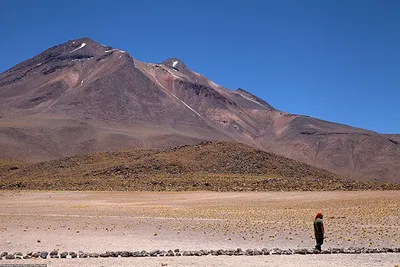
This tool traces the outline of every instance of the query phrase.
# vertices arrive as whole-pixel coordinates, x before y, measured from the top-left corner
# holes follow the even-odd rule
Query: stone
[[[292,255],[293,254],[293,250],[289,249],[284,249],[286,250],[282,250],[282,255]]]
[[[43,252],[40,252],[40,257],[44,259],[46,259],[49,253],[45,251],[41,251]]]
[[[331,252],[332,254],[331,249],[327,248],[329,249],[323,250],[322,249],[321,254],[331,254]]]
[[[332,254],[336,254],[340,253],[340,249],[338,248],[332,248],[331,251]]]
[[[282,250],[278,248],[274,248],[270,250],[270,254],[273,255],[281,255],[282,254]]]
[[[105,252],[110,256],[108,257],[118,257],[118,253],[113,251],[109,251]]]
[[[200,251],[193,251],[192,254],[194,256],[202,256],[202,252]]]
[[[216,254],[217,256],[222,255],[226,255],[226,252],[224,250],[220,249],[218,250],[217,250]]]
[[[32,257],[35,258],[39,258],[40,256],[40,252],[36,252],[32,254]]]
[[[99,254],[97,253],[89,253],[89,257],[92,258],[98,258],[99,256]]]
[[[57,256],[58,255],[58,251],[56,250],[54,250],[50,252],[50,256]]]
[[[202,255],[208,255],[211,253],[207,250],[202,250],[200,251],[204,254]]]
[[[165,256],[170,256],[168,257],[175,256],[174,252],[171,250],[169,250]]]
[[[77,258],[78,255],[74,252],[69,252],[69,254],[71,257],[72,258]]]
[[[175,249],[174,252],[177,253],[181,251],[179,249]]]
[[[149,252],[149,255],[153,257],[159,256],[158,255],[160,251],[161,250],[153,250]]]
[[[129,257],[133,254],[132,253],[128,251],[124,251],[122,252],[121,253],[121,257]]]
[[[226,253],[226,255],[231,256],[233,256],[235,254],[235,250],[227,250]]]
[[[182,256],[191,256],[191,252],[189,251],[184,251],[182,254]]]
[[[146,257],[150,255],[149,254],[147,251],[144,250],[140,252],[140,256],[141,255],[140,257]]]
[[[253,254],[256,255],[262,255],[262,252],[256,249],[255,248]]]
[[[32,256],[33,255],[33,251],[28,251],[27,254],[27,256]]]
[[[9,254],[5,256],[5,259],[15,259],[15,256],[11,254]]]
[[[8,254],[8,252],[2,252],[0,255],[1,258],[7,256]]]
[[[138,251],[134,251],[132,255],[132,257],[139,257],[140,252]]]
[[[237,248],[235,251],[234,255],[238,256],[243,255],[244,255],[244,251],[240,248]]]
[[[60,253],[60,258],[66,258],[68,256],[68,252],[64,252]]]
[[[307,250],[305,249],[295,249],[294,252],[295,254],[306,255],[307,254]]]
[[[79,258],[88,258],[89,255],[87,253],[83,252],[80,251],[78,254]]]

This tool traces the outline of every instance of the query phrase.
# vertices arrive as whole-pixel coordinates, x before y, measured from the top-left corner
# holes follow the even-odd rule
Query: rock
[[[331,251],[332,254],[336,254],[340,253],[340,249],[338,248],[332,248]]]
[[[149,254],[147,251],[144,250],[142,251],[141,252],[142,257],[146,257],[150,255]]]
[[[138,251],[134,251],[132,255],[132,257],[139,257],[140,252]]]
[[[26,255],[28,256],[32,256],[33,255],[33,251],[28,251]]]
[[[40,256],[40,252],[36,252],[32,254],[32,257],[35,258],[39,258]]]
[[[254,249],[254,253],[253,251],[254,255],[262,255],[262,252],[256,249]]]
[[[207,250],[202,250],[200,251],[204,254],[202,255],[208,255],[211,253]]]
[[[15,259],[15,256],[11,254],[9,254],[5,256],[5,259]]]
[[[58,251],[56,250],[54,250],[50,252],[50,256],[54,256],[58,255]]]
[[[292,255],[293,254],[293,250],[289,249],[284,249],[286,250],[282,250],[282,255]]]
[[[182,254],[182,256],[191,256],[191,252],[189,251],[184,251]]]
[[[294,252],[295,254],[306,255],[307,253],[307,249],[295,249]]]
[[[17,252],[16,254],[15,252],[15,256],[21,256],[22,258],[23,254],[21,252]]]
[[[270,254],[273,255],[281,255],[282,254],[282,250],[278,248],[274,248],[270,250]]]
[[[200,251],[193,251],[192,254],[194,256],[202,256],[202,252]]]
[[[31,257],[27,255],[23,256],[23,259],[30,259]],[[0,257],[0,259],[1,259],[1,258]]]
[[[327,248],[329,249],[323,250],[320,252],[323,254],[331,254],[331,249]]]
[[[49,253],[44,251],[43,251],[41,252],[40,253],[40,257],[44,259],[46,259]]]
[[[99,256],[103,258],[107,258],[111,256],[106,252],[107,253],[101,253]]]
[[[244,255],[244,251],[240,248],[237,248],[235,251],[234,255],[238,256],[243,255]]]
[[[165,257],[166,256],[172,257],[170,256],[175,256],[174,252],[171,250],[170,250],[166,253]]]
[[[10,241],[6,241],[6,244],[11,244],[11,242]]]
[[[245,252],[245,255],[247,256],[251,256],[255,253],[254,252],[252,249],[247,249]]]
[[[8,252],[2,252],[0,255],[1,259],[2,258],[8,255]]]
[[[121,257],[129,257],[133,254],[132,253],[128,251],[124,251],[122,252],[121,253]]]
[[[177,253],[181,251],[179,249],[175,249],[174,252]]]
[[[107,251],[106,253],[111,257],[118,257],[118,253],[113,251]]]
[[[217,256],[222,255],[226,255],[226,252],[224,250],[220,249],[221,250],[217,250],[216,254]]]
[[[233,256],[235,254],[235,250],[227,250],[226,253],[226,255],[231,256]]]
[[[71,257],[72,258],[77,258],[77,254],[74,252],[69,252],[69,254]]]
[[[68,252],[64,252],[60,253],[60,258],[66,258],[68,256]]]
[[[92,258],[98,258],[99,256],[99,254],[97,253],[89,253],[89,257]]]
[[[153,250],[149,252],[149,255],[153,257],[159,256],[158,255],[160,251],[161,250]]]
[[[89,255],[86,253],[82,251],[79,251],[78,254],[79,258],[88,258]]]

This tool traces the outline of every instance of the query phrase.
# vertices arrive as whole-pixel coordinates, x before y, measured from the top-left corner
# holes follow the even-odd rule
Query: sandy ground
[[[141,192],[35,192],[0,191],[0,251],[19,252],[51,250],[97,252],[129,250],[130,251],[159,249],[163,250],[176,249],[184,250],[254,248],[310,248],[314,246],[312,223],[316,212],[322,210],[325,216],[326,238],[323,248],[344,247],[391,247],[400,245],[400,191],[334,192],[254,192],[232,193],[200,192],[169,193]],[[339,255],[308,255],[236,257],[218,256],[161,258],[59,259],[12,261],[14,263],[47,263],[52,266],[160,266],[163,261],[170,266],[245,266],[320,266],[365,266],[393,266],[400,263],[400,254],[383,254]],[[3,259],[0,264],[11,262]]]

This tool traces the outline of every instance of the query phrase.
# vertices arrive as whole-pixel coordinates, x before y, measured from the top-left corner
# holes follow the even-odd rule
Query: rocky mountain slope
[[[126,52],[118,49],[101,45],[88,38],[81,38],[53,47],[30,59],[0,74],[0,157],[37,162],[83,153],[134,148],[171,148],[179,145],[194,144],[204,140],[222,140],[239,142],[344,175],[355,179],[400,182],[400,147],[398,135],[386,135],[299,115],[289,114],[273,107],[263,100],[241,89],[231,91],[192,71],[180,59],[172,58],[158,64],[137,61]]]
[[[9,161],[0,162],[0,189],[26,189],[65,190],[147,190],[165,191],[174,190],[240,191],[278,191],[303,190],[307,191],[320,190],[383,190],[400,189],[400,184],[354,181],[324,170],[290,159],[250,147],[241,143],[216,141],[218,142],[203,142],[196,145],[188,145],[165,150],[151,149],[137,149],[114,152],[100,152],[89,154],[79,155],[43,162],[29,164],[21,162]]]

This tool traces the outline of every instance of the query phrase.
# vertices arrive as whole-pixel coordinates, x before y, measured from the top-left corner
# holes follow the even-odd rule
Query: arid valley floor
[[[317,211],[322,211],[325,216],[326,239],[322,249],[357,247],[398,247],[400,243],[400,191],[304,192],[125,192],[24,191],[0,191],[0,250],[9,252],[46,251],[83,251],[88,252],[160,250],[242,249],[282,248],[280,249],[312,248],[314,244],[312,222]],[[400,253],[382,253],[350,255],[346,254],[316,255],[227,256],[175,257],[59,259],[2,260],[0,264],[7,263],[46,263],[50,266],[118,266],[163,266],[394,266],[400,263]]]

